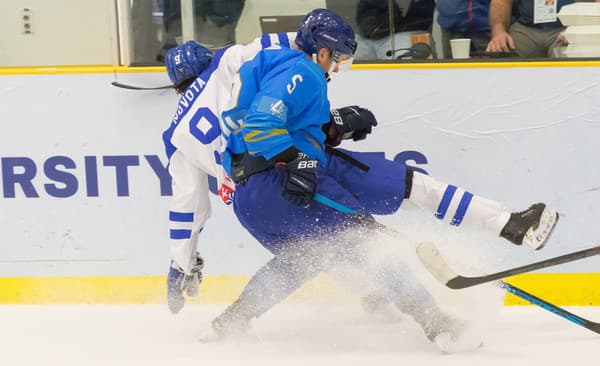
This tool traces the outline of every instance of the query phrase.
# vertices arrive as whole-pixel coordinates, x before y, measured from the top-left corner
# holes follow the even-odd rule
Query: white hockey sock
[[[412,183],[412,188],[408,201],[424,210],[432,212],[436,218],[455,226],[460,226],[476,228],[498,236],[510,217],[510,213],[501,203],[477,196],[461,188],[438,181],[422,173],[414,172]]]

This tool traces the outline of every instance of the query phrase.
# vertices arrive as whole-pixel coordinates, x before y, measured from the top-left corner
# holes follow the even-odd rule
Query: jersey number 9
[[[189,125],[190,133],[198,140],[204,144],[207,145],[213,142],[220,134],[219,122],[218,117],[209,109],[204,107],[198,109],[194,115],[190,120]]]

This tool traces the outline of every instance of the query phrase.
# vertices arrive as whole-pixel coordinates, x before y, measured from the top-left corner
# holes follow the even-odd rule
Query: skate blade
[[[469,332],[466,334],[459,335],[458,337],[451,335],[450,332],[445,332],[437,336],[434,340],[434,342],[441,354],[448,355],[458,353],[471,352],[483,347],[483,342],[481,339],[480,335],[473,334]]]
[[[553,232],[559,218],[559,215],[556,211],[552,210],[545,209],[540,217],[540,221],[536,229],[530,228],[524,236],[524,243],[534,250],[539,250],[543,248],[546,244],[550,238]]]
[[[207,331],[203,334],[201,334],[198,340],[201,343],[211,343],[228,342],[249,343],[253,343],[258,342],[261,340],[259,336],[252,332],[241,333],[227,334],[220,334],[213,331]]]
[[[209,343],[222,342],[228,339],[224,336],[215,332],[212,330],[207,330],[201,334],[198,340],[199,342],[204,343]]]

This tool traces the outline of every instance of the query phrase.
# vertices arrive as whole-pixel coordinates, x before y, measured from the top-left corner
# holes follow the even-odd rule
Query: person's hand
[[[317,171],[318,161],[310,158],[303,154],[299,158],[285,165],[282,196],[293,204],[306,208],[309,207],[316,194],[318,180]]]
[[[505,31],[494,33],[486,49],[486,52],[510,52],[516,48],[513,38]]]
[[[204,264],[202,257],[197,254],[195,264],[192,268],[190,274],[186,274],[174,261],[172,261],[169,269],[167,281],[167,301],[169,309],[173,314],[177,314],[184,307],[185,301],[184,293],[190,297],[196,297],[198,294],[198,288],[202,280],[202,271]]]
[[[372,112],[367,109],[356,106],[349,106],[330,111],[330,122],[323,127],[326,135],[326,143],[334,147],[340,144],[341,140],[350,138],[356,141],[365,139],[367,135],[371,133],[373,127],[377,125],[377,121]]]
[[[564,32],[562,32],[558,34],[556,41],[556,43],[562,46],[567,46],[569,43],[567,39],[564,34]]]

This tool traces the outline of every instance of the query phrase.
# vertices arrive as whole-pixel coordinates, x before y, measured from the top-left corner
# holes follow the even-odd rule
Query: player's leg
[[[430,176],[414,171],[404,164],[385,159],[383,153],[367,153],[355,152],[339,149],[370,168],[366,172],[337,156],[330,155],[326,173],[336,178],[344,187],[358,198],[370,214],[383,215],[394,213],[405,200],[426,211],[432,212],[437,218],[452,225],[479,229],[504,238],[518,245],[524,243],[535,249],[540,249],[544,245],[552,231],[559,215],[554,211],[546,208],[545,204],[538,203],[523,211],[511,213],[499,202],[475,195],[459,187],[438,181]]]
[[[407,198],[408,201],[427,211],[433,212],[436,218],[451,225],[475,228],[500,236],[519,246],[524,243],[534,249],[541,249],[549,237],[555,225],[558,218],[557,212],[547,208],[545,204],[539,203],[534,204],[524,211],[511,213],[499,202],[478,196],[459,187],[438,181],[431,177],[421,173],[408,171],[412,175],[410,191]]]
[[[282,248],[276,253],[274,257],[258,270],[252,277],[236,301],[226,308],[212,323],[214,331],[220,336],[224,337],[245,332],[250,328],[252,319],[257,318],[276,305],[284,300],[299,288],[307,281],[313,278],[321,272],[326,271],[336,258],[326,258],[323,248],[328,243],[311,241],[304,241],[277,245]]]
[[[401,312],[412,317],[421,328],[428,339],[439,347],[441,351],[448,352],[462,351],[478,347],[482,341],[476,337],[472,337],[472,333],[468,331],[466,322],[449,314],[438,306],[437,302],[431,294],[415,276],[406,264],[398,257],[386,256],[383,260],[364,266],[371,276],[373,282],[378,288],[377,293],[396,305]]]
[[[289,203],[280,193],[283,182],[278,168],[251,176],[246,184],[237,186],[234,204],[236,215],[244,227],[267,249],[276,256],[254,275],[238,299],[213,321],[213,327],[216,332],[224,336],[247,328],[251,320],[285,299],[306,281],[322,271],[326,270],[342,256],[338,250],[344,251],[345,242],[337,240],[340,234],[351,228],[365,225],[358,222],[353,222],[352,218],[329,207],[315,202],[307,209]],[[326,175],[320,175],[318,192],[361,212],[365,211],[354,197]],[[361,240],[360,229],[354,237],[355,242]]]
[[[348,255],[350,262],[337,265],[329,272],[346,288],[362,297],[362,305],[373,308],[368,310],[390,322],[399,318],[398,312],[411,317],[420,326],[428,340],[435,343],[442,351],[451,352],[475,348],[480,344],[480,339],[471,336],[466,322],[449,314],[439,307],[436,300],[415,276],[399,255],[388,253],[384,255],[375,248],[368,244],[355,247],[354,256]]]
[[[335,149],[343,154],[347,155],[368,167],[367,172],[351,162],[337,155],[328,154],[328,163],[325,168],[326,174],[332,177],[357,198],[369,214],[376,215],[387,215],[395,213],[399,209],[406,194],[406,185],[407,169],[406,165],[387,160],[383,152],[355,152],[343,149]]]

